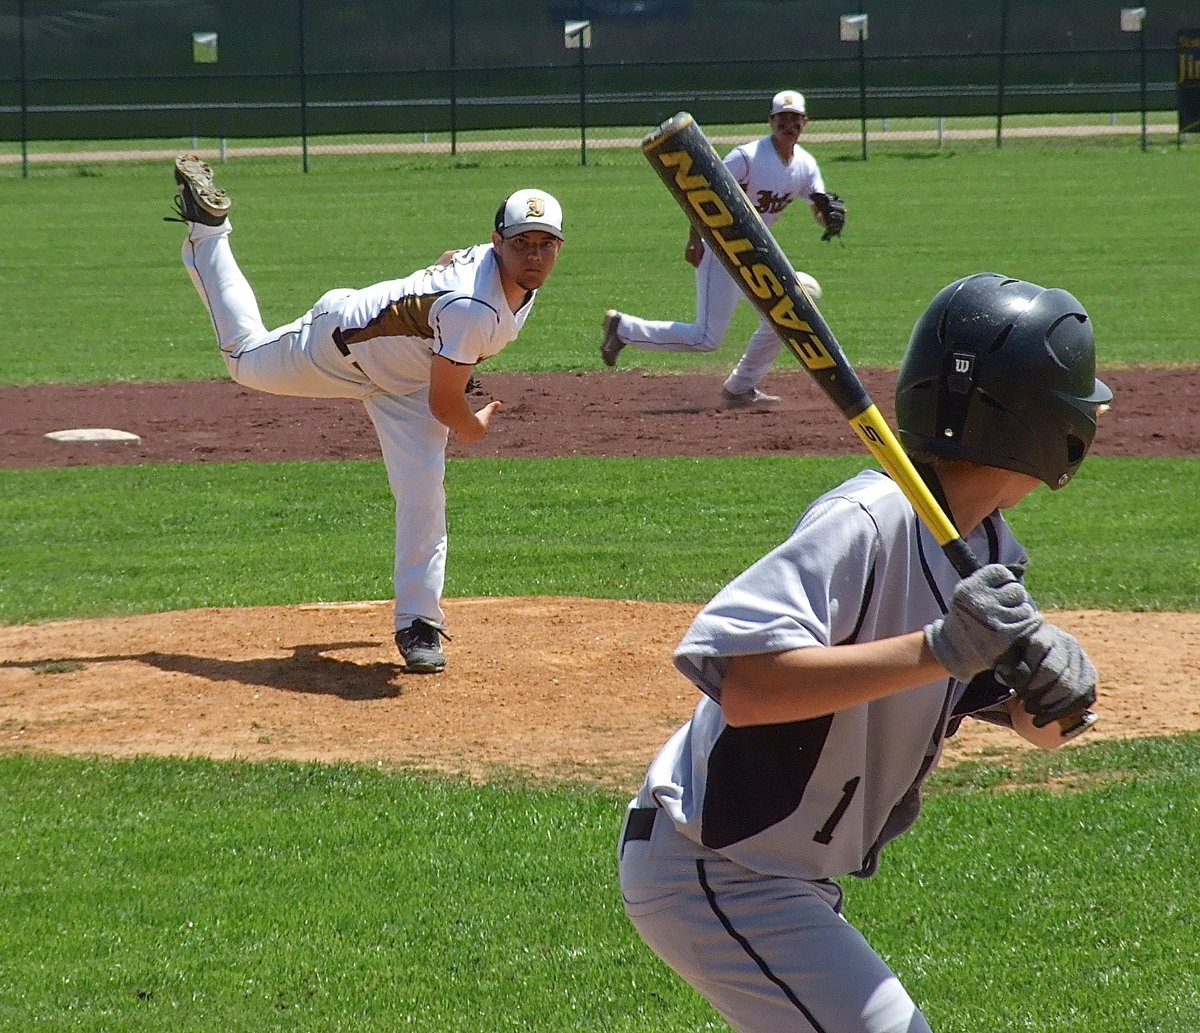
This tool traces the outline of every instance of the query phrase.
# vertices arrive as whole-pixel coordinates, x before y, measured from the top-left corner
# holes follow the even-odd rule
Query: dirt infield
[[[691,605],[539,598],[446,600],[452,636],[448,671],[438,676],[405,675],[390,638],[390,604],[380,601],[242,610],[220,609],[0,628],[0,750],[341,760],[407,765],[483,777],[498,767],[632,788],[656,748],[694,705],[694,691],[671,667],[671,651],[697,608]],[[193,384],[0,388],[0,466],[15,468],[130,463],[375,459],[379,449],[358,403],[275,398],[222,382]],[[497,396],[506,403],[482,444],[449,450],[457,456],[834,454],[857,451],[857,443],[803,373],[778,374],[766,385],[785,399],[774,411],[717,411],[720,378],[602,371],[584,374],[484,374],[480,403]],[[1091,736],[1137,736],[1200,729],[1200,624],[1195,614],[1069,612],[1053,615],[1082,639],[1102,670],[1101,720]],[[1113,370],[1102,375],[1117,393],[1113,409],[1103,417],[1097,455],[1200,455],[1200,424],[1171,402],[1200,388],[1200,370]],[[948,760],[1019,750],[1006,733],[970,723],[948,749]],[[47,432],[72,427],[114,427],[140,435],[135,444],[62,444],[44,439]],[[891,373],[865,372],[867,387],[890,418]]]
[[[360,404],[351,400],[286,398],[253,391],[227,381],[193,383],[78,385],[0,389],[0,467],[10,468],[132,463],[377,459],[379,454],[374,432]],[[480,405],[495,397],[506,403],[484,440],[467,448],[451,444],[449,456],[541,457],[567,455],[674,456],[723,456],[777,454],[840,454],[860,451],[860,443],[803,371],[776,373],[765,386],[784,400],[772,410],[731,412],[719,409],[721,377],[690,375],[653,375],[625,369],[584,373],[481,374]],[[1200,396],[1200,368],[1114,370],[1103,373],[1116,395],[1113,409],[1104,415],[1093,454],[1152,456],[1200,455],[1200,422],[1177,399]],[[44,433],[75,427],[112,427],[141,436],[137,444],[66,444],[45,440]],[[895,373],[869,368],[860,372],[865,386],[890,421]]]

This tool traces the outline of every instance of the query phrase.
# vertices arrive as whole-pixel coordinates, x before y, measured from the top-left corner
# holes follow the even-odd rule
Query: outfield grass
[[[1187,203],[1197,178],[1197,154],[1184,150],[1055,149],[954,152],[825,163],[827,186],[847,198],[851,213],[843,242],[820,243],[816,225],[800,210],[786,215],[776,227],[781,246],[825,287],[822,309],[854,363],[895,366],[916,316],[940,286],[966,273],[990,269],[1070,288],[1083,300],[1096,322],[1102,364],[1200,362],[1194,329],[1200,322],[1200,297],[1190,290],[1200,211]],[[235,199],[235,246],[270,325],[291,320],[333,285],[356,286],[407,273],[446,250],[486,238],[498,197],[531,182],[555,192],[565,204],[567,245],[522,337],[487,366],[515,370],[597,369],[598,322],[608,306],[665,318],[692,318],[693,274],[681,257],[687,222],[640,155],[602,153],[593,166],[542,168],[527,154],[499,166],[396,157],[384,169],[351,157],[330,157],[305,176],[286,160],[236,161],[219,172]],[[206,315],[178,261],[182,227],[161,223],[173,188],[168,160],[47,174],[7,183],[0,193],[2,309],[8,339],[0,363],[0,384],[222,377]],[[734,361],[754,322],[743,305],[727,344],[709,357],[625,352],[622,362],[650,369],[725,369]]]

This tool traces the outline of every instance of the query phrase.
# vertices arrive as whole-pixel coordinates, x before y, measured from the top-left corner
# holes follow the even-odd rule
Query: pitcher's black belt
[[[356,368],[361,370],[357,362],[352,358],[350,349],[346,342],[343,334],[341,328],[335,328],[332,332],[332,338],[336,347],[343,356],[347,357]]]
[[[660,809],[656,807],[632,808],[628,813],[624,832],[622,838],[621,847],[631,841],[647,841],[651,838],[655,817]]]

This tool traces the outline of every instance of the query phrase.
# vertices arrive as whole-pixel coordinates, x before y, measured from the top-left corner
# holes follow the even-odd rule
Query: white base
[[[130,432],[108,428],[79,428],[49,432],[44,435],[46,439],[66,443],[91,442],[141,442],[140,436]]]

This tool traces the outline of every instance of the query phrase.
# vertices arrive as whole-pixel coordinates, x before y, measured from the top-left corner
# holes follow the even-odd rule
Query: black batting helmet
[[[1095,377],[1095,348],[1091,322],[1081,303],[1070,293],[991,273],[979,273],[957,281],[940,290],[914,327],[897,379],[896,408],[900,440],[913,460],[940,457],[963,460],[1028,474],[1056,489],[1066,484],[1084,459],[1094,439],[1098,406],[1111,400],[1113,392]]]

